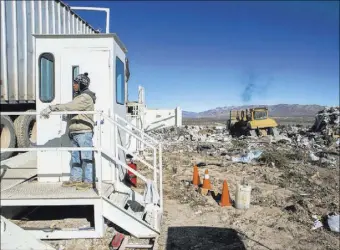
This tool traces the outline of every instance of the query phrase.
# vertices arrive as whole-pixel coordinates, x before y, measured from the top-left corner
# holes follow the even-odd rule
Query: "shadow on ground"
[[[167,241],[166,250],[189,250],[193,249],[198,250],[239,250],[246,250],[245,246],[238,233],[236,230],[227,228],[209,227],[169,227]]]

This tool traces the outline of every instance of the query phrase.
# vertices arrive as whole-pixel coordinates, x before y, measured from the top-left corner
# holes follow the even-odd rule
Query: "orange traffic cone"
[[[193,185],[198,186],[200,185],[200,180],[199,173],[197,165],[194,166],[193,175],[193,179],[192,181]]]
[[[203,181],[203,185],[202,188],[204,189],[211,190],[212,188],[209,178],[208,170],[206,168],[204,177]]]
[[[232,205],[231,202],[229,191],[228,187],[227,182],[225,179],[223,183],[222,194],[220,204],[220,206],[230,206]]]

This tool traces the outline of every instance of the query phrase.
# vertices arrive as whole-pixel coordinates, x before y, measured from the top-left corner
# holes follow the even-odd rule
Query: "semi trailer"
[[[1,0],[1,77],[0,81],[1,107],[1,112],[34,112],[36,109],[36,91],[35,48],[33,34],[62,34],[66,35],[79,34],[90,34],[99,33],[88,23],[73,11],[71,7],[61,1],[56,0],[48,1],[11,1]],[[36,145],[37,134],[36,116],[12,115],[1,116],[1,148],[11,148],[15,147],[28,148]],[[13,152],[1,152],[1,160],[5,160],[11,156]]]

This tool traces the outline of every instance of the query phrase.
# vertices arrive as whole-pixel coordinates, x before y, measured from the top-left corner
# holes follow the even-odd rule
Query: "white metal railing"
[[[102,11],[106,12],[106,31],[107,35],[109,33],[110,21],[110,8],[106,8],[92,7],[78,7],[74,6],[69,8],[76,10],[80,10],[97,11]]]
[[[126,119],[128,123],[133,125],[139,129],[139,130],[143,130],[144,123],[142,119],[143,119],[141,115],[137,112],[137,114],[133,114],[127,113],[126,115]],[[145,151],[142,143],[138,141],[136,141],[136,145],[133,146],[137,147],[135,149],[135,151],[142,155]],[[130,147],[131,145],[132,140],[132,136],[129,136],[126,145],[127,143],[127,147]],[[132,130],[138,134],[140,134],[140,133],[132,128]],[[141,135],[141,136],[144,140],[143,135]],[[134,106],[133,106],[134,108],[136,107]]]
[[[146,146],[148,146],[153,152],[153,159],[154,181],[157,189],[157,172],[159,176],[158,182],[159,180],[159,188],[160,202],[160,206],[163,212],[163,193],[162,164],[163,166],[162,159],[162,144],[158,141],[147,134],[141,129],[137,127],[130,122],[116,114],[115,114],[113,119],[110,117],[105,117],[111,122],[122,129],[129,134],[134,137]],[[148,167],[152,168],[150,164],[143,160],[143,159],[122,146],[116,145],[116,149],[120,148],[122,150],[130,154]],[[126,124],[127,125],[132,127],[132,131],[125,128]],[[138,133],[132,133],[133,129]],[[119,124],[121,121],[124,125]],[[158,159],[157,157],[158,154]],[[116,142],[117,143],[117,139]]]
[[[115,113],[115,117],[116,121],[121,121],[126,124],[129,124],[133,129],[134,130],[135,130],[146,138],[150,141],[151,141],[152,144],[158,145],[161,142],[158,142],[158,141],[147,134],[141,129],[138,128],[134,125],[125,119],[116,114]]]
[[[92,147],[50,147],[38,146],[30,148],[1,148],[1,152],[12,152],[35,151],[94,151],[99,155],[98,160],[98,164],[95,165],[98,172],[98,194],[102,197],[102,158],[103,154],[109,157],[114,162],[132,173],[145,182],[148,182],[147,178],[127,165],[127,164],[119,160],[118,149],[122,150],[125,153],[129,153],[135,157],[149,168],[153,170],[153,179],[160,196],[160,207],[163,212],[163,200],[162,155],[162,145],[157,141],[130,123],[129,123],[123,118],[116,115],[113,120],[111,117],[104,115],[102,111],[65,111],[61,112],[51,112],[50,115],[63,115],[82,114],[95,115],[96,119],[94,119],[95,123],[97,126],[96,133],[97,131],[97,144]],[[122,145],[118,144],[118,128],[134,137],[152,149],[154,153],[153,164],[151,164],[131,152]],[[102,148],[102,121],[106,120],[114,126],[115,130],[115,144],[116,148],[115,155],[112,155],[109,150]],[[37,116],[40,114],[36,112],[1,112],[1,116],[10,115],[32,115]],[[139,133],[153,142],[153,143],[148,142],[133,132],[126,128],[127,123],[129,125]],[[112,179],[112,185],[117,180]],[[124,125],[121,124],[117,121],[122,121]],[[157,150],[158,152],[158,162],[157,159]],[[159,186],[156,184],[159,180]],[[155,222],[158,220],[155,216]],[[117,173],[115,176],[118,177]]]
[[[154,180],[155,186],[159,193],[160,197],[160,206],[163,210],[163,199],[162,180],[162,158],[161,156],[162,152],[161,147],[161,143],[157,141],[129,122],[123,118],[115,114],[114,119],[105,115],[103,115],[106,119],[117,127],[141,142],[145,145],[152,149],[153,153],[153,164],[148,163],[140,157],[135,154],[123,146],[118,144],[118,141],[116,140],[116,159],[118,155],[118,149],[120,149],[126,153],[130,153],[134,157],[139,160],[149,168],[153,170]],[[126,128],[126,124],[130,126],[138,132],[138,134],[135,133]],[[154,143],[147,142],[144,138],[150,139]],[[123,122],[124,125],[120,124],[119,121]],[[118,129],[114,130],[118,133]],[[118,136],[116,133],[116,138],[118,138]],[[157,159],[157,152],[159,157]],[[159,182],[159,188],[157,187]]]

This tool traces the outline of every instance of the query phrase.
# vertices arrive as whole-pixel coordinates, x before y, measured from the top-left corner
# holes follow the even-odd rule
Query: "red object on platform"
[[[130,183],[135,187],[137,186],[137,176],[135,174],[128,170],[128,174]],[[128,166],[134,170],[137,171],[137,165],[134,163],[129,163]]]

